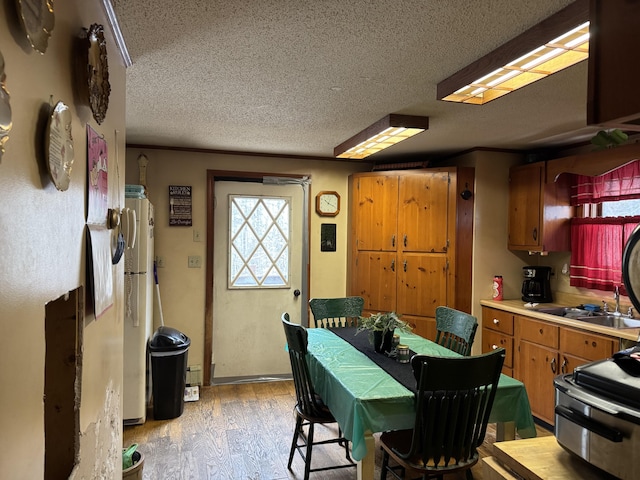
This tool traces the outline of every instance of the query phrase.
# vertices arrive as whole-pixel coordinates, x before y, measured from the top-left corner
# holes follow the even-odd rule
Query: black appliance
[[[550,283],[551,267],[543,266],[525,266],[523,270],[524,279],[522,287],[522,300],[526,302],[539,303],[548,303],[553,301],[552,298]]]

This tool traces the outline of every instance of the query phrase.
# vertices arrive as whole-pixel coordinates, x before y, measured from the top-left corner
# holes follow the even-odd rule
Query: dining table
[[[357,479],[373,480],[375,461],[375,441],[372,433],[413,428],[415,417],[415,381],[410,363],[401,364],[387,355],[375,352],[369,341],[367,332],[359,332],[354,328],[329,329],[321,328],[309,328],[307,362],[314,387],[336,419],[345,437],[351,441],[353,458],[358,462]],[[515,431],[522,438],[535,437],[536,431],[524,383],[505,375],[501,374],[489,422],[497,424],[497,440],[515,438]],[[411,332],[400,332],[400,343],[408,346],[412,354],[423,354],[437,356],[461,357],[459,354]]]

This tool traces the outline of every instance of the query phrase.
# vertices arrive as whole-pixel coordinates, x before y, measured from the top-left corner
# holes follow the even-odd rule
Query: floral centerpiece
[[[402,331],[408,332],[413,329],[408,323],[400,319],[400,316],[394,312],[378,313],[371,313],[369,317],[360,315],[356,334],[366,330],[369,334],[369,338],[376,351],[381,352],[390,351],[394,332],[396,328]]]

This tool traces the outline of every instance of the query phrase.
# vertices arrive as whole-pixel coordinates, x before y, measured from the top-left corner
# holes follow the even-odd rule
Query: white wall
[[[163,256],[165,266],[158,269],[159,284],[165,324],[183,331],[192,341],[188,356],[188,365],[204,365],[204,333],[206,234],[206,216],[207,170],[224,170],[300,174],[309,175],[311,179],[310,274],[310,288],[309,297],[337,297],[346,295],[347,238],[348,224],[348,175],[367,168],[364,164],[340,161],[316,161],[281,158],[176,151],[157,149],[143,150],[130,147],[127,151],[126,183],[139,184],[138,157],[143,153],[148,158],[147,177],[148,196],[155,207],[155,246],[156,256]],[[317,216],[314,209],[316,192],[335,189],[341,196],[341,213],[329,222],[337,224],[337,252],[320,252],[320,224],[328,222],[327,218]],[[192,227],[169,227],[169,206],[168,185],[192,185]],[[191,255],[200,255],[203,261],[203,268],[187,268],[187,257]],[[193,230],[201,231],[203,242],[193,242]]]
[[[5,61],[6,87],[10,94],[13,125],[0,166],[0,326],[2,333],[0,357],[0,478],[31,479],[44,477],[44,417],[45,304],[80,286],[86,286],[85,206],[87,197],[86,138],[85,127],[87,123],[104,136],[108,144],[110,166],[120,157],[120,170],[124,173],[125,70],[113,40],[100,1],[73,0],[55,3],[55,27],[45,55],[35,52],[26,41],[13,2],[1,2],[0,7],[0,49]],[[81,382],[78,389],[81,400],[79,462],[73,478],[121,478],[122,284],[118,279],[114,284],[115,293],[114,306],[98,320],[89,314],[84,321],[84,338]],[[85,61],[73,55],[74,42],[83,27],[87,28],[93,23],[105,24],[108,52],[111,93],[105,122],[99,127],[76,93],[72,67]],[[50,96],[53,102],[64,101],[71,109],[75,157],[69,190],[61,192],[54,187],[40,158],[43,141],[41,107],[50,103]],[[109,206],[123,202],[122,179],[109,170]],[[121,264],[111,268],[116,280],[123,276]]]

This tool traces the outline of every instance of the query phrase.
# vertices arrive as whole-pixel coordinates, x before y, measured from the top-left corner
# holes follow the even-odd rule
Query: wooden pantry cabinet
[[[413,171],[395,171],[358,173],[350,176],[350,217],[348,285],[350,295],[362,296],[365,300],[365,312],[396,311],[415,326],[415,332],[427,338],[435,338],[435,308],[444,304],[470,313],[472,231],[473,227],[473,199],[463,200],[459,195],[463,189],[473,190],[474,172],[473,168],[459,168],[454,167]]]
[[[614,353],[618,339],[578,329],[519,315],[514,315],[515,341],[517,348],[515,355],[515,377],[526,385],[532,412],[535,416],[552,425],[554,424],[555,394],[553,379],[558,375],[572,373],[577,366],[609,357]]]
[[[546,162],[540,162],[528,164],[511,167],[509,175],[508,246],[509,250],[523,250],[535,252],[564,251],[570,251],[570,219],[573,215],[573,209],[570,205],[570,187],[571,175],[560,175],[555,182],[546,182]]]

